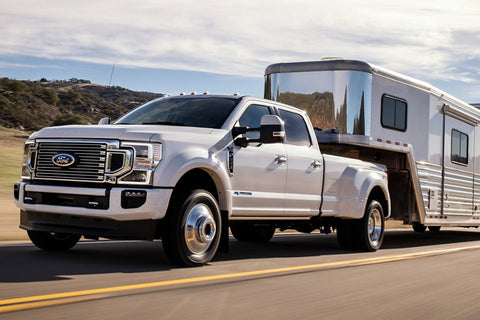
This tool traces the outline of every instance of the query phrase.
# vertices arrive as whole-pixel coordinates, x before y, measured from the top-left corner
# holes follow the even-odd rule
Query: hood
[[[140,141],[159,142],[163,140],[177,140],[193,141],[192,136],[196,139],[201,135],[210,136],[225,135],[226,130],[205,128],[149,125],[67,125],[69,126],[47,127],[31,135],[30,139],[98,139]]]

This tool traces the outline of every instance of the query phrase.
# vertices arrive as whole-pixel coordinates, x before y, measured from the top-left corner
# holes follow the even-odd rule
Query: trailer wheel
[[[82,235],[78,235],[66,233],[60,233],[37,231],[30,230],[26,232],[34,245],[41,249],[49,251],[67,251],[73,247],[78,242]]]
[[[233,235],[238,241],[253,242],[267,242],[271,240],[275,232],[275,226],[271,225],[256,225],[252,223],[238,222],[232,222],[230,225],[230,229]]]
[[[162,239],[163,246],[166,254],[172,262],[178,265],[192,267],[204,265],[208,263],[214,256],[216,252],[220,241],[221,229],[221,217],[219,208],[216,200],[208,191],[202,190],[195,190],[190,193],[184,193],[175,200],[167,213],[165,229]]]
[[[440,232],[441,226],[428,226],[429,231],[432,232]]]
[[[412,225],[413,230],[416,232],[421,233],[426,231],[426,226],[418,222],[413,222]]]
[[[358,220],[351,220],[352,226],[352,235],[354,244],[356,248],[362,251],[370,251],[370,252],[378,250],[381,246],[383,242],[385,223],[384,214],[382,206],[378,201],[372,200],[367,207],[366,211],[363,218]]]

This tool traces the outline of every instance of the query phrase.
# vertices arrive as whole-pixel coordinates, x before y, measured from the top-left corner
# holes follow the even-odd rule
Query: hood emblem
[[[52,157],[52,162],[55,166],[62,167],[69,167],[73,165],[76,161],[75,157],[73,155],[65,153],[59,153],[61,154],[57,154]]]

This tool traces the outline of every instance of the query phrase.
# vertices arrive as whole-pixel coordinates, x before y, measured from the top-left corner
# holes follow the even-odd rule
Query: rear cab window
[[[286,136],[285,143],[293,145],[311,147],[312,143],[308,128],[303,117],[299,114],[285,110],[279,109],[279,115],[281,119],[285,121],[285,128]]]

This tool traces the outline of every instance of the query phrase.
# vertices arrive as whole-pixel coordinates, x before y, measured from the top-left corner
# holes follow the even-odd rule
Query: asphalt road
[[[230,239],[230,252],[218,254],[215,260],[205,267],[184,269],[173,267],[164,256],[160,242],[83,242],[67,253],[54,253],[42,251],[28,244],[0,245],[0,319],[251,319],[480,319],[480,231],[463,229],[420,234],[409,231],[387,231],[383,249],[373,253],[362,253],[340,250],[335,235],[303,234],[276,235],[269,244],[249,244]]]

